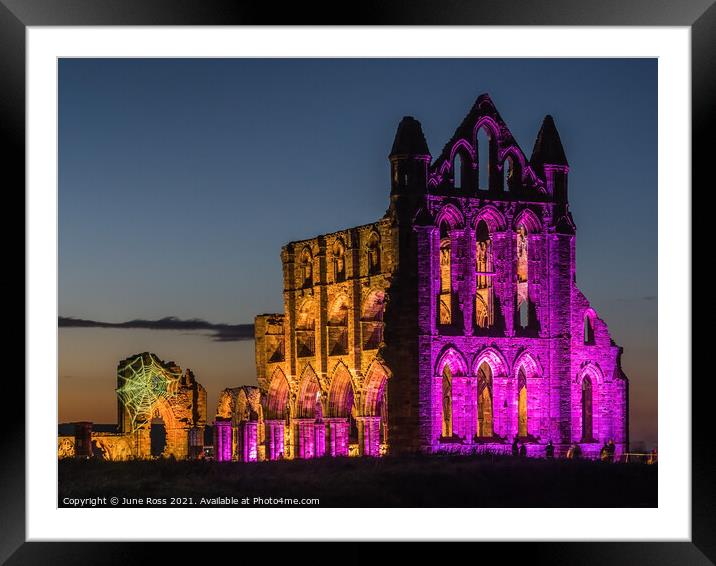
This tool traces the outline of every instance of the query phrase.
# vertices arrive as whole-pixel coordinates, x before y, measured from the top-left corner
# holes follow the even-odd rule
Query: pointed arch
[[[534,234],[542,232],[542,224],[535,212],[528,208],[524,208],[516,215],[513,225],[515,230],[518,230],[522,226],[528,234]]]
[[[363,416],[384,416],[386,406],[385,401],[387,393],[387,383],[390,376],[389,370],[378,360],[374,360],[370,365],[366,373],[364,384]]]
[[[368,271],[368,275],[375,275],[381,273],[382,256],[381,241],[380,234],[375,230],[371,230],[370,234],[368,237],[366,247]]]
[[[313,255],[309,246],[304,246],[301,252],[299,262],[300,277],[299,282],[299,286],[304,288],[313,286]]]
[[[332,247],[333,278],[335,282],[343,282],[346,278],[346,269],[345,244],[342,237],[337,237]]]
[[[435,218],[435,225],[439,227],[441,224],[446,223],[450,230],[464,227],[465,223],[464,215],[456,205],[451,203],[447,203],[441,207]]]
[[[361,332],[362,342],[364,350],[374,350],[380,347],[383,341],[383,318],[385,306],[385,291],[381,289],[373,289],[367,295],[363,303],[361,311]]]
[[[464,355],[453,345],[451,344],[444,347],[438,357],[435,367],[435,376],[442,376],[445,367],[449,368],[452,376],[463,376],[467,375],[468,369],[468,365]]]
[[[472,374],[477,376],[479,368],[482,363],[487,363],[490,367],[494,377],[507,377],[509,374],[508,370],[509,366],[504,356],[499,350],[494,347],[486,347],[475,355],[472,365]]]
[[[276,368],[272,376],[267,393],[265,414],[267,419],[282,420],[290,417],[289,392],[289,383],[284,373],[280,368]]]
[[[328,395],[328,415],[331,417],[338,417],[349,418],[353,415],[355,397],[351,373],[345,364],[339,362],[334,370]]]
[[[538,360],[528,351],[525,350],[518,354],[513,364],[514,371],[516,378],[517,373],[521,367],[525,369],[526,375],[529,378],[533,378],[542,377],[543,373],[542,367]]]
[[[316,374],[309,363],[304,370],[302,375],[296,400],[296,413],[299,418],[318,418],[322,417],[321,400],[321,388]]]
[[[350,301],[346,294],[341,293],[332,300],[327,310],[327,324],[328,356],[348,354],[348,332]]]
[[[481,207],[473,219],[473,227],[476,228],[480,221],[484,221],[488,226],[490,233],[498,232],[505,230],[507,226],[507,222],[503,213],[498,210],[494,205],[487,205],[482,207]]]

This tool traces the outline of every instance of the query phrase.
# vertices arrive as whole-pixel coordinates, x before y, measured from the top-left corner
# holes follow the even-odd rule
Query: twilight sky
[[[657,61],[651,59],[63,59],[59,61],[59,316],[111,323],[174,317],[234,325],[252,323],[255,314],[282,311],[281,246],[286,242],[374,221],[388,208],[389,153],[397,124],[404,114],[420,119],[433,157],[438,155],[479,94],[487,91],[528,158],[544,114],[553,114],[570,164],[570,205],[577,227],[577,279],[581,288],[624,349],[623,366],[630,380],[631,439],[656,442],[657,362]],[[208,325],[183,325],[182,329],[110,328],[59,328],[59,421],[116,422],[116,365],[119,360],[146,349],[193,370],[208,392],[208,416],[213,421],[218,393],[226,387],[255,383],[254,343]]]

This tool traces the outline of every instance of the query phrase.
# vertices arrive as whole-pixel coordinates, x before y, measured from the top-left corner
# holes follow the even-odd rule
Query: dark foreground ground
[[[67,498],[107,498],[96,502],[97,506],[112,507],[111,498],[119,498],[118,506],[147,506],[146,498],[160,499],[148,504],[162,506],[238,506],[295,505],[286,499],[318,498],[320,507],[657,507],[657,465],[633,464],[611,464],[591,461],[545,460],[483,455],[477,456],[386,457],[377,459],[348,458],[249,463],[224,463],[204,461],[172,461],[166,460],[119,462],[59,460],[59,506],[69,506]],[[236,498],[236,502],[226,501],[201,501],[202,498]],[[123,498],[143,498],[144,502],[123,504]],[[278,502],[255,501],[254,498],[273,498]]]

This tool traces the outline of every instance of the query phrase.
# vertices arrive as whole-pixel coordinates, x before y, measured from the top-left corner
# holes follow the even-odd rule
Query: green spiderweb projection
[[[173,372],[158,361],[155,356],[151,355],[141,355],[132,360],[128,361],[118,369],[118,377],[124,382],[116,391],[119,398],[130,414],[132,432],[136,431],[140,426],[150,420],[152,408],[160,398],[167,398],[175,396],[177,388],[181,375],[180,371]]]

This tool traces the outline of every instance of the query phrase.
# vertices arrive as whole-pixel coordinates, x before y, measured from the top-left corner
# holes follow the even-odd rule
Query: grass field
[[[170,506],[171,498],[193,498],[186,506],[202,506],[201,498],[249,498],[247,505],[266,505],[252,500],[256,497],[280,499],[293,499],[318,498],[320,507],[657,507],[657,465],[633,464],[612,464],[590,461],[524,459],[505,456],[476,456],[441,456],[365,458],[334,458],[254,463],[164,460],[117,462],[63,459],[59,461],[59,506],[65,506],[65,498],[113,497],[124,498],[160,498],[159,506]],[[120,506],[147,506],[142,504]]]

